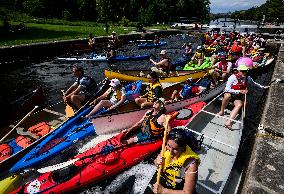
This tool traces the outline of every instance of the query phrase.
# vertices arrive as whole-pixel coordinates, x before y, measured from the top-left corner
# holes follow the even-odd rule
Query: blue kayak
[[[57,58],[57,60],[66,61],[88,61],[101,62],[105,62],[112,61],[110,62],[127,61],[144,60],[151,58],[149,54],[142,55],[126,56],[122,55],[118,55],[114,57],[111,57],[109,58],[104,55],[93,55],[92,53],[92,56],[88,58]]]
[[[191,60],[191,58],[189,57],[181,57],[179,58],[175,61],[172,63],[172,68],[176,70],[181,70],[187,62]]]
[[[12,173],[16,172],[25,168],[28,168],[41,163],[49,159],[58,154],[65,149],[71,146],[80,140],[84,139],[88,136],[95,134],[95,129],[91,121],[87,119],[81,119],[81,117],[87,115],[91,111],[92,107],[85,107],[85,108],[62,124],[55,130],[50,134],[40,143],[23,157],[9,170]],[[125,87],[126,91],[126,95],[129,100],[134,100],[130,98],[134,96],[134,95],[140,93],[142,83],[141,79],[137,81],[129,84]],[[101,110],[101,113],[105,113],[105,110]]]
[[[138,47],[141,48],[150,48],[163,46],[168,44],[167,43],[166,41],[159,41],[161,42],[157,44],[151,43],[144,43],[138,44]]]

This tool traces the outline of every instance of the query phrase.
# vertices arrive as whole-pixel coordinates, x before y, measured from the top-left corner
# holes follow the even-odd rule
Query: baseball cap
[[[167,51],[165,50],[161,50],[160,55],[163,55],[167,53]]]
[[[113,87],[120,85],[120,81],[119,80],[115,78],[116,79],[113,79],[111,80],[109,85]]]

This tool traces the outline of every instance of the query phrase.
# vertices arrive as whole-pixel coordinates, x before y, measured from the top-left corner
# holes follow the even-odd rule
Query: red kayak
[[[124,134],[120,133],[112,138],[98,144],[93,148],[75,157],[78,160],[66,168],[51,172],[46,173],[40,176],[36,179],[22,186],[12,193],[64,193],[80,189],[90,184],[94,184],[110,177],[116,175],[137,164],[153,153],[159,150],[162,144],[162,139],[156,139],[146,142],[138,143],[127,145],[123,144],[121,140]],[[185,107],[184,109],[192,113],[190,116],[182,118],[175,118],[170,123],[172,127],[182,126],[188,123],[196,113],[198,113],[205,105],[204,101]]]

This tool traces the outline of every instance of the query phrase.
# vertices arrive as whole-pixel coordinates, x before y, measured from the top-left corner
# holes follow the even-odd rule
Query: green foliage
[[[119,23],[122,27],[123,26],[128,27],[130,22],[130,20],[128,20],[124,15]]]
[[[264,14],[266,18],[266,21],[273,21],[277,18],[278,18],[283,21],[284,20],[283,15],[280,14],[280,10],[281,8],[284,9],[284,1],[282,0],[267,0],[264,4],[258,7],[254,7],[245,11],[237,11],[233,13],[232,13],[231,17],[234,18],[239,19],[258,20],[258,21],[262,20],[263,16]]]

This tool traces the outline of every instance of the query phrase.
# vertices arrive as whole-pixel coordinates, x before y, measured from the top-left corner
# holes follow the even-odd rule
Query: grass
[[[129,32],[135,29],[134,27],[130,27],[112,26],[109,27],[109,34],[106,34],[104,28],[106,27],[102,24],[87,22],[83,23],[75,22],[68,25],[64,24],[53,24],[43,23],[36,21],[39,23],[25,23],[26,28],[20,31],[8,32],[3,30],[3,22],[1,22],[0,29],[0,46],[8,46],[26,44],[41,42],[45,42],[62,40],[66,40],[83,38],[87,38],[89,33],[92,32],[94,36],[102,36],[109,35],[112,31],[116,31],[119,34],[124,34]],[[18,22],[11,22],[10,24],[14,26],[20,23]]]

